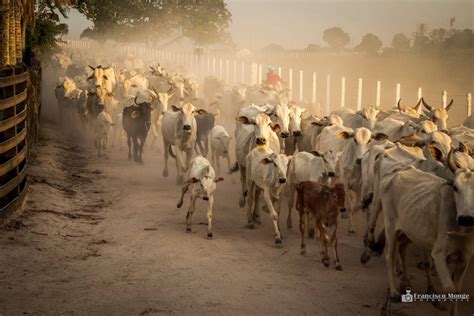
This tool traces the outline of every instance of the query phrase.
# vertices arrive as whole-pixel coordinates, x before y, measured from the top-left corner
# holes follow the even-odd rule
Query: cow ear
[[[224,178],[222,177],[220,177],[216,179],[213,181],[217,183],[218,182],[224,181]]]
[[[92,75],[88,77],[87,80],[92,80],[93,79],[93,75]]]
[[[89,67],[91,70],[95,70],[95,67],[93,67],[89,65]]]
[[[459,151],[465,153],[469,154],[469,150],[467,146],[464,143],[460,142],[458,148]]]
[[[205,110],[203,109],[199,109],[194,112],[196,112],[200,115],[209,113]]]
[[[108,80],[108,77],[105,75],[103,75],[103,78],[106,80]]]
[[[428,145],[427,147],[430,154],[435,160],[442,162],[444,161],[444,155],[442,151],[440,149],[433,145]]]
[[[271,123],[270,127],[271,127],[272,130],[276,133],[280,132],[281,130],[281,128],[279,124],[277,123]]]
[[[273,161],[273,160],[267,157],[265,158],[264,158],[259,162],[262,164],[267,165],[274,162]]]
[[[174,112],[180,112],[181,110],[181,109],[174,105],[171,106],[171,107]]]
[[[354,134],[352,133],[350,133],[346,131],[341,131],[336,134],[336,135],[341,138],[348,139],[354,137]]]
[[[250,119],[249,121],[248,117],[244,116],[240,116],[235,118],[236,121],[241,123],[244,124],[251,124]]]
[[[317,157],[323,157],[323,154],[320,152],[316,150],[312,150],[314,151],[310,151],[310,153]]]
[[[192,178],[187,180],[187,181],[185,182],[190,184],[199,182],[199,179],[198,179],[194,177]]]
[[[387,135],[383,133],[377,133],[374,135],[372,135],[372,138],[375,140],[379,141],[388,139],[388,135]]]

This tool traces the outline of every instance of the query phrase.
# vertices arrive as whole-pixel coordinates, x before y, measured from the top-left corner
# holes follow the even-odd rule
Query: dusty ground
[[[109,161],[97,159],[90,145],[83,145],[77,140],[65,139],[53,124],[44,123],[42,129],[43,140],[34,150],[29,169],[29,197],[24,214],[6,230],[0,232],[0,315],[41,314],[144,315],[153,314],[258,314],[379,315],[384,304],[387,286],[384,258],[375,258],[366,267],[358,263],[362,248],[361,236],[346,236],[344,219],[338,233],[343,271],[323,267],[319,261],[319,248],[315,241],[309,241],[307,256],[300,256],[298,232],[283,228],[284,240],[281,248],[274,245],[270,218],[264,214],[262,227],[251,231],[245,228],[245,210],[238,208],[238,175],[228,176],[218,187],[215,208],[214,240],[206,240],[204,204],[199,201],[192,234],[185,234],[185,215],[188,199],[182,209],[176,210],[179,188],[174,185],[174,174],[167,180],[162,179],[162,156],[149,151],[145,157],[146,166],[139,166],[126,160],[126,152],[114,151]],[[393,315],[438,315],[437,311],[428,303],[404,304],[390,305]],[[412,249],[410,265],[414,290],[423,291],[425,287],[424,274],[414,266],[418,256]],[[474,274],[472,266],[464,282],[464,290],[474,295]],[[473,315],[474,301],[461,304],[461,315]],[[363,230],[362,216],[358,214],[359,233]]]

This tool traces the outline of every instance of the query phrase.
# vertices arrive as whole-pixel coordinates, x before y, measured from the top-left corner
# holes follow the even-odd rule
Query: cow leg
[[[288,209],[287,224],[287,228],[290,229],[292,228],[292,219],[291,214],[292,216],[292,211],[294,204],[295,195],[296,191],[296,187],[294,183],[291,181],[289,181],[288,186],[288,196],[287,203]]]
[[[143,165],[144,164],[143,159],[142,157],[145,144],[146,139],[147,138],[142,136],[137,138],[137,143],[138,141],[139,145],[137,149],[138,153],[138,163]]]
[[[239,169],[240,173],[241,189],[241,196],[239,200],[239,205],[242,209],[245,205],[246,191],[246,168],[243,168],[241,165]]]
[[[306,216],[305,215],[305,211],[303,210],[299,210],[299,225],[301,241],[300,252],[303,255],[307,254],[306,253],[305,234],[306,233],[305,220]]]
[[[164,165],[163,174],[162,172],[163,177],[168,177],[168,167],[169,149],[170,145],[166,142],[165,141],[163,142],[164,146]]]
[[[212,227],[213,213],[213,209],[214,197],[212,196],[210,196],[208,202],[207,216],[208,224],[208,230],[207,237],[210,239],[214,238],[213,237]]]
[[[315,221],[315,224],[318,230],[320,238],[319,239],[320,245],[320,249],[321,261],[326,268],[330,265],[330,261],[328,253],[328,243],[329,239],[326,230],[323,225],[321,220],[313,216]]]
[[[206,136],[204,145],[205,151],[205,157],[207,157],[209,150],[209,136]]]
[[[215,160],[215,164],[217,169],[217,173],[220,177],[221,173],[221,170],[219,158],[219,155],[215,154],[216,155]]]
[[[315,221],[312,215],[310,215],[312,214],[307,212],[306,215],[307,227],[306,225],[307,229],[308,238],[310,239],[314,239],[315,235],[315,230],[316,232],[315,225]]]
[[[407,247],[410,243],[409,239],[405,236],[399,238],[398,244],[399,252],[398,250],[402,272],[401,283],[400,287],[401,289],[406,288],[411,286],[410,283],[411,283],[408,274],[406,263],[406,251]]]
[[[186,218],[187,227],[186,228],[186,232],[189,233],[191,232],[191,226],[192,216],[195,210],[195,204],[197,197],[197,195],[193,194],[191,194],[190,200],[190,204]]]
[[[273,223],[275,231],[275,242],[276,244],[280,244],[282,243],[281,236],[278,225],[278,214],[274,208],[273,204],[272,203],[272,199],[270,189],[266,188],[264,188],[264,199],[266,203],[266,205],[270,213]]]
[[[353,196],[351,195],[353,195],[351,190],[347,188],[347,190],[345,187],[344,191],[349,193],[350,194],[346,194],[345,202],[345,206],[349,220],[348,228],[348,232],[349,234],[353,234],[356,232],[355,227],[353,221],[353,199],[352,201]]]
[[[250,229],[254,229],[255,225],[253,221],[254,215],[254,211],[258,204],[258,200],[259,190],[255,188],[253,182],[249,187],[247,197],[247,203],[248,207],[247,214],[247,220],[248,228]]]
[[[445,247],[445,241],[441,239],[445,238],[447,237],[443,236],[437,239],[431,252],[431,256],[432,256],[437,273],[443,287],[443,291],[447,292],[447,293],[455,291],[454,283],[446,260]]]
[[[395,280],[394,275],[395,269],[396,253],[397,247],[396,230],[395,226],[386,219],[385,220],[385,227],[386,243],[387,249],[385,257],[386,257],[388,275],[390,290],[390,297],[392,301],[398,302],[400,299],[400,294],[395,284]]]
[[[337,229],[337,225],[333,225],[329,227],[329,230],[330,242],[333,252],[335,267],[336,270],[340,271],[342,270],[342,266],[341,266],[339,257],[338,253],[337,244],[338,244],[337,237],[337,233],[336,235]]]
[[[368,218],[368,225],[367,232],[364,238],[364,243],[366,248],[364,252],[361,257],[361,263],[364,264],[368,262],[371,257],[373,252],[375,252],[375,255],[380,255],[375,242],[375,229],[376,223],[382,209],[381,205],[380,200],[373,202],[369,207],[367,214]]]
[[[226,157],[226,158],[228,166],[228,171],[229,173],[231,169],[231,165],[230,156],[227,152]]]
[[[103,145],[104,155],[105,159],[109,159],[107,152],[108,142],[108,136],[109,136],[107,132],[103,137]]]
[[[132,135],[133,151],[133,160],[136,162],[138,162],[138,148],[139,146],[137,137],[134,135],[133,137]]]
[[[127,143],[129,151],[128,154],[128,160],[131,161],[132,159],[132,141],[131,137],[127,132]]]

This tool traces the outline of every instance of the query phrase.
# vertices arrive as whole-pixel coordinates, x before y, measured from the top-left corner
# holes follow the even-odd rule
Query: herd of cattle
[[[469,116],[461,126],[448,128],[448,113],[453,105],[453,100],[445,107],[432,107],[422,98],[414,107],[398,105],[387,111],[368,106],[357,112],[344,107],[323,118],[310,113],[306,108],[291,101],[287,89],[279,90],[264,84],[257,86],[237,85],[229,89],[223,82],[214,77],[206,77],[201,90],[194,76],[171,64],[168,71],[158,63],[132,70],[124,63],[108,67],[69,63],[58,67],[60,79],[55,90],[59,108],[60,121],[92,135],[99,155],[107,157],[107,149],[118,141],[121,147],[125,134],[129,150],[128,158],[143,164],[142,153],[147,142],[150,151],[157,147],[158,139],[162,137],[164,160],[163,176],[168,177],[168,159],[170,155],[176,162],[177,183],[183,186],[178,208],[183,205],[183,198],[187,191],[191,191],[191,201],[186,219],[187,231],[191,231],[191,221],[197,198],[207,200],[208,237],[212,238],[213,203],[217,182],[223,180],[219,160],[225,157],[229,172],[240,172],[240,207],[247,207],[247,222],[250,230],[260,223],[260,210],[269,213],[273,224],[275,243],[283,243],[278,220],[283,196],[287,199],[287,227],[292,228],[291,212],[295,205],[300,216],[301,254],[305,253],[305,235],[315,236],[320,240],[321,261],[326,266],[330,265],[328,250],[330,245],[335,268],[341,270],[337,246],[336,228],[339,217],[348,218],[348,233],[355,233],[353,217],[359,209],[367,214],[367,230],[364,237],[365,250],[360,261],[365,264],[373,255],[385,254],[391,298],[398,299],[401,292],[409,283],[405,257],[407,245],[414,243],[426,252],[425,263],[428,291],[434,292],[431,269],[434,264],[444,292],[458,292],[471,258],[474,232],[474,161],[474,118]],[[231,164],[230,135],[226,128],[235,128],[235,164]],[[458,308],[453,304],[451,312],[455,314]],[[56,59],[68,59],[65,54]]]

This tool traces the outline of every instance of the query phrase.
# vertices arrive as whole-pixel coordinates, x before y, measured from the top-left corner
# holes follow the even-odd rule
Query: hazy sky
[[[356,45],[364,34],[370,32],[379,36],[385,45],[389,45],[393,34],[400,32],[411,35],[418,23],[426,23],[430,27],[442,27],[449,28],[449,17],[456,17],[456,28],[473,28],[474,1],[450,0],[431,1],[425,0],[398,1],[394,0],[343,0],[227,0],[229,10],[232,14],[232,23],[230,28],[234,41],[241,47],[260,48],[270,43],[278,43],[288,48],[304,48],[309,43],[317,43],[322,44],[322,33],[327,27],[340,26],[351,35],[351,45]],[[71,12],[67,22],[70,26],[70,38],[78,38],[83,29],[91,24],[76,12]]]

